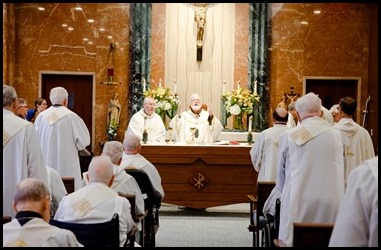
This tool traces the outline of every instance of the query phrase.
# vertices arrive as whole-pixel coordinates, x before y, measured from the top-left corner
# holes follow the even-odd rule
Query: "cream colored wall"
[[[223,82],[226,81],[226,90],[233,88],[234,70],[235,10],[235,3],[230,3],[208,4],[206,8],[206,23],[204,35],[204,39],[202,61],[197,61],[196,56],[196,48],[197,24],[195,21],[195,9],[194,5],[181,3],[166,4],[165,68],[165,84],[173,89],[174,85],[174,79],[177,79],[177,91],[185,110],[189,103],[191,94],[196,92],[201,94],[204,102],[219,116],[220,104],[220,98]]]

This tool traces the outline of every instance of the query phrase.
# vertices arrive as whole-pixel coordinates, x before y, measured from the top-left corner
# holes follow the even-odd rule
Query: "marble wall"
[[[19,94],[31,104],[40,94],[40,85],[39,72],[91,72],[96,74],[95,96],[93,106],[94,110],[93,153],[100,154],[99,142],[108,139],[105,133],[107,104],[115,92],[119,93],[122,108],[127,106],[129,70],[129,15],[130,7],[128,3],[50,3],[44,4],[22,3],[20,4],[3,4],[3,82],[14,86]],[[364,3],[349,4],[345,3],[330,4],[308,3],[273,3],[271,7],[271,39],[270,108],[275,107],[281,100],[284,93],[289,91],[292,86],[297,93],[303,93],[303,76],[342,76],[361,77],[361,102],[359,106],[363,107],[367,95],[369,71],[371,16],[371,5]],[[152,5],[152,79],[164,78],[165,18],[165,3]],[[244,4],[236,4],[236,24],[234,67],[235,67],[234,79],[239,79],[241,75],[247,74],[248,22],[248,6]],[[106,86],[99,83],[105,80],[110,41],[117,43],[117,48],[114,54],[115,64],[115,76],[122,85]],[[127,127],[127,108],[123,108],[117,140],[122,140],[124,131]],[[82,11],[74,10],[75,6],[82,6]],[[45,7],[45,11],[38,11],[37,6]],[[313,11],[318,9],[322,12],[317,16]],[[89,18],[94,19],[94,23],[88,23]],[[69,26],[62,27],[65,22]],[[107,36],[113,36],[112,40]],[[68,28],[73,27],[71,32]]]

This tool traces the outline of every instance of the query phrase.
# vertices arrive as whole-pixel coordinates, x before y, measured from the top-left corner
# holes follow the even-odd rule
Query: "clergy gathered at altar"
[[[37,3],[3,3],[3,247],[84,247],[92,245],[74,230],[64,229],[61,222],[75,225],[100,224],[119,224],[112,246],[160,247],[155,240],[156,233],[167,234],[159,226],[159,211],[163,203],[194,211],[203,211],[209,208],[237,204],[250,204],[252,210],[263,206],[262,211],[248,211],[249,233],[255,247],[298,246],[300,240],[294,230],[297,224],[304,223],[314,227],[329,226],[333,232],[324,240],[324,247],[378,247],[378,61],[377,56],[378,32],[378,3],[303,4],[299,3]],[[267,196],[262,197],[260,187],[264,182],[273,184]],[[136,171],[148,178],[146,183],[128,171]],[[99,246],[110,246],[100,234]]]

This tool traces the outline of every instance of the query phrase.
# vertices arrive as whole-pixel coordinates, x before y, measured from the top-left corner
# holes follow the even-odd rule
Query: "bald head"
[[[89,183],[95,182],[99,182],[104,183],[110,186],[111,186],[113,179],[114,175],[113,174],[113,164],[108,156],[95,156],[91,161],[89,165],[88,174]]]
[[[288,115],[289,115],[288,111],[282,107],[277,107],[273,112],[273,118],[275,122],[283,123],[287,123],[288,119]]]

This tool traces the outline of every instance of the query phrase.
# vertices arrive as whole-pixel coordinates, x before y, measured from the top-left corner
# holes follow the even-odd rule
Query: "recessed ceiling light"
[[[89,40],[88,44],[91,45],[94,43],[90,41]]]
[[[69,32],[70,31],[74,30],[74,28],[72,27],[68,27]]]
[[[62,23],[62,27],[67,27],[68,25],[64,23],[63,25]]]
[[[308,25],[308,22],[306,21],[301,21],[301,24],[304,25]]]
[[[83,41],[88,41],[88,38],[83,38]]]
[[[75,7],[75,10],[80,11],[83,9],[80,7]]]
[[[43,11],[46,9],[43,7],[38,7],[38,10]]]
[[[105,30],[105,28],[99,28],[99,31],[104,32]]]
[[[316,15],[322,14],[321,13],[321,11],[319,10],[314,10],[313,14],[314,13]]]
[[[112,36],[108,36],[108,39],[112,40],[110,39],[114,38]]]
[[[94,23],[94,19],[88,19],[89,24],[90,23]]]

